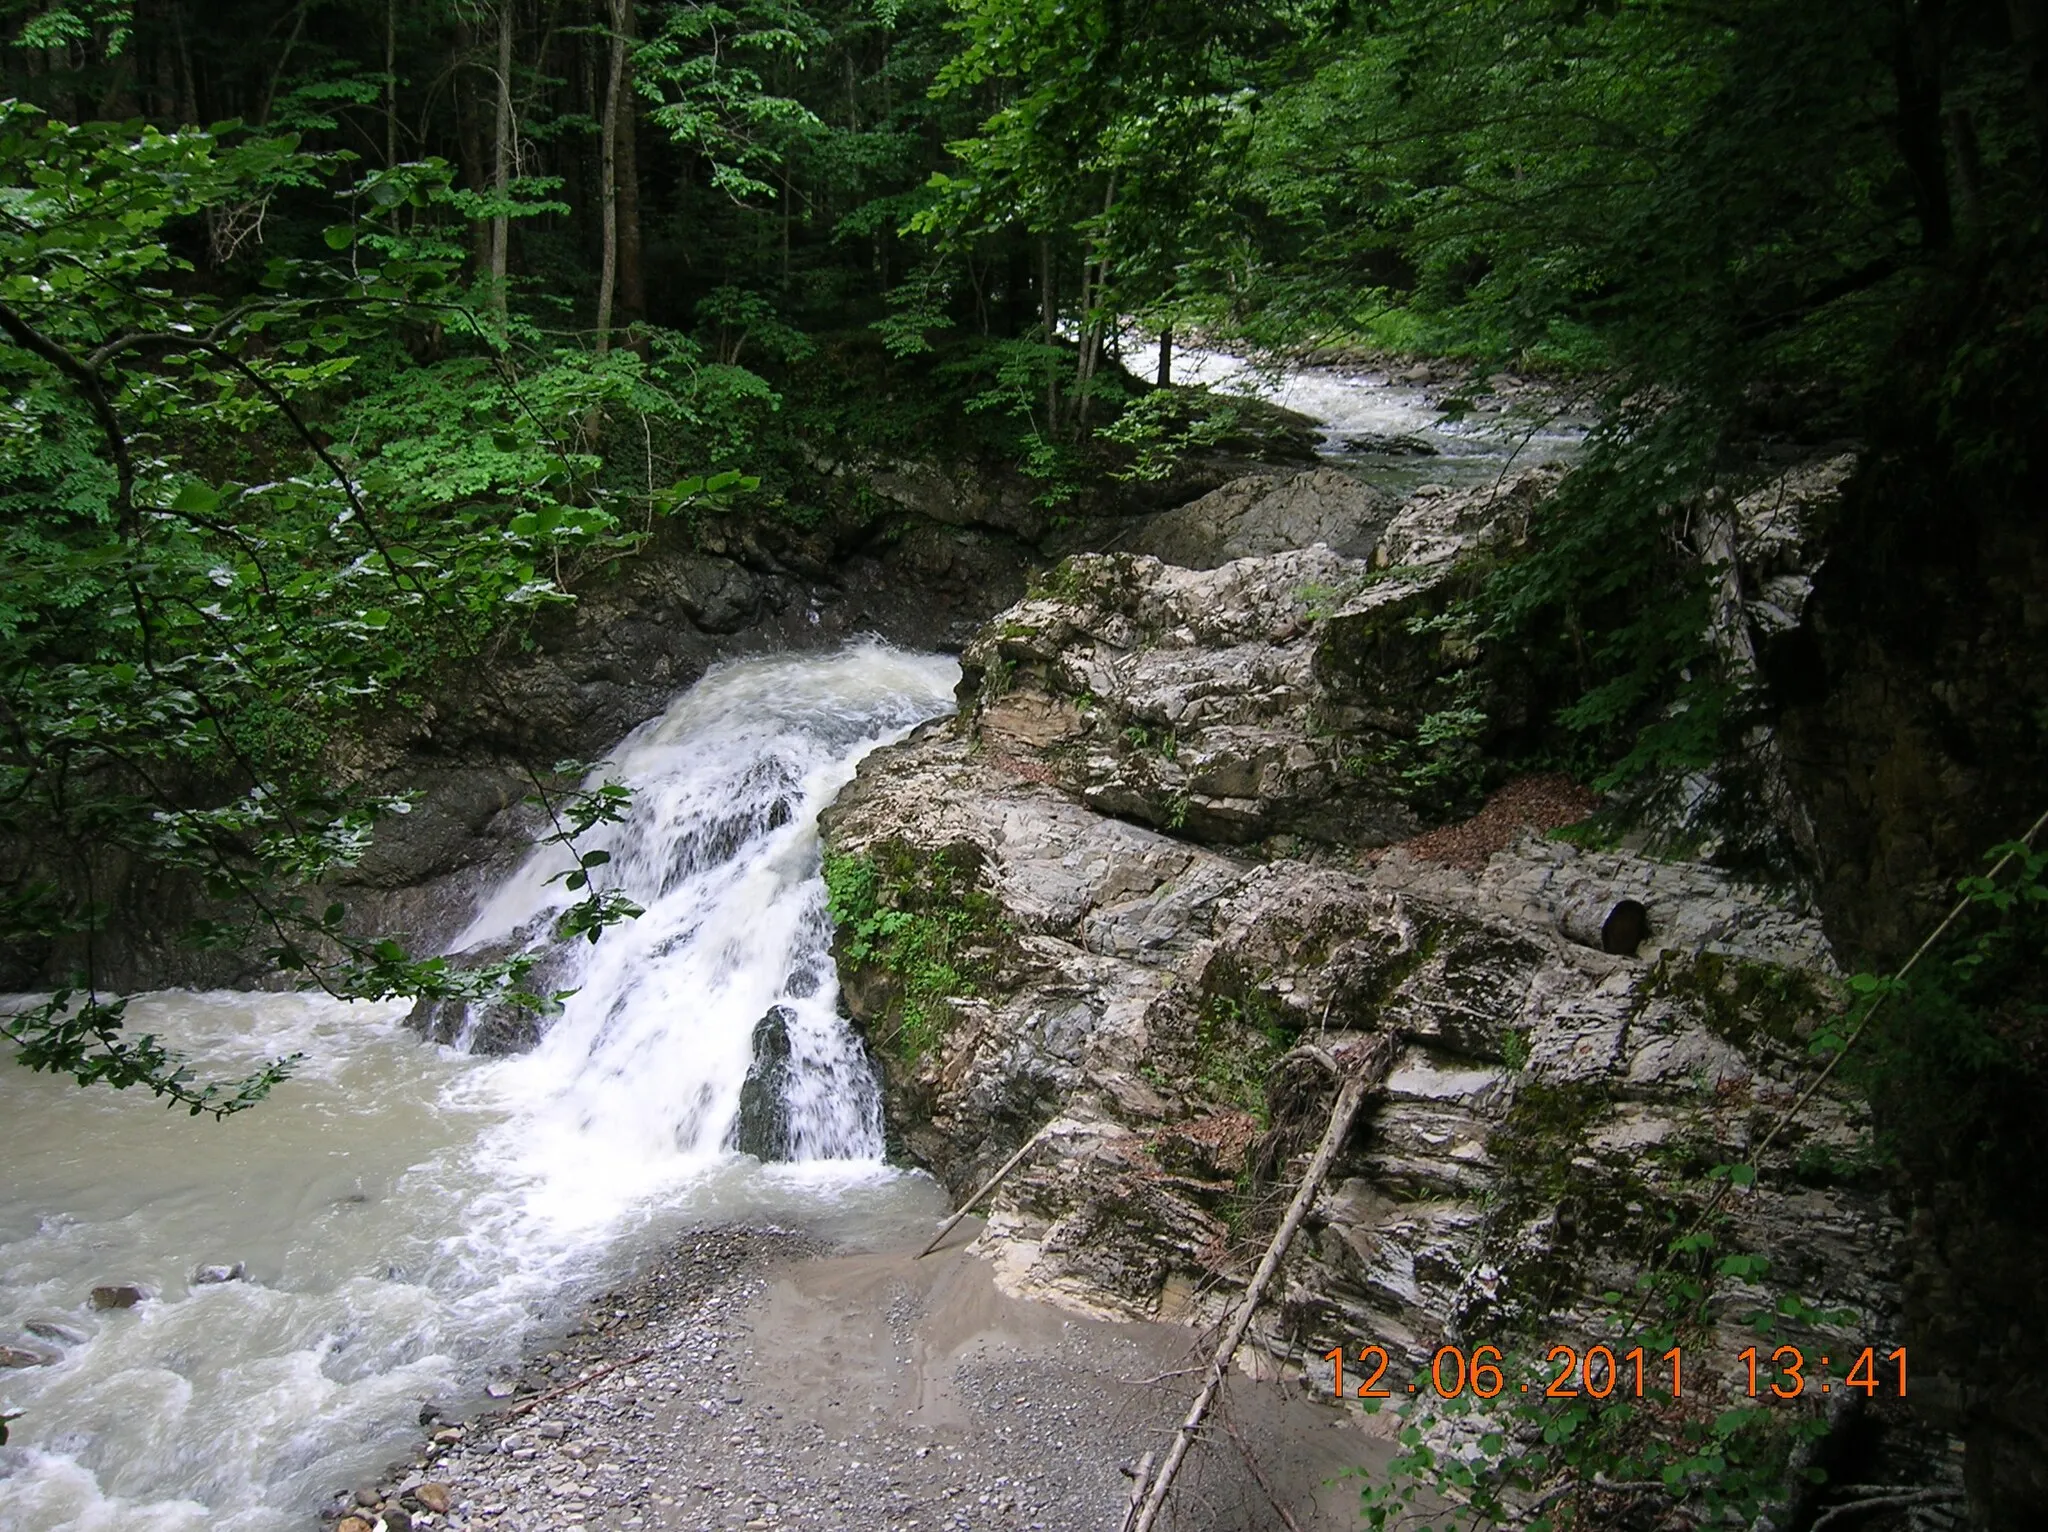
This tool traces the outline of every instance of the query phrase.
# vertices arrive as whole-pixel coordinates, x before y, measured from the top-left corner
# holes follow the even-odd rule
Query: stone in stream
[[[425,1509],[437,1515],[447,1513],[452,1502],[450,1491],[446,1485],[433,1481],[429,1481],[420,1485],[414,1492],[414,1496]]]
[[[731,1134],[730,1147],[764,1161],[787,1160],[791,1154],[790,1127],[786,1093],[790,1075],[791,1046],[788,1027],[795,1015],[788,1007],[774,1006],[755,1025],[752,1042],[752,1061],[741,1091],[738,1116]]]
[[[136,1283],[109,1283],[95,1286],[91,1291],[90,1304],[96,1310],[106,1310],[131,1308],[145,1301],[150,1295],[147,1289]]]
[[[22,1326],[28,1335],[63,1346],[71,1346],[85,1343],[89,1338],[87,1333],[74,1327],[53,1320],[38,1319],[29,1321]]]
[[[194,1286],[217,1285],[246,1280],[247,1274],[246,1263],[239,1261],[225,1264],[208,1264],[199,1266],[195,1271],[192,1280]]]
[[[53,1365],[61,1359],[57,1353],[38,1348],[19,1347],[10,1345],[0,1345],[0,1370],[24,1369]]]

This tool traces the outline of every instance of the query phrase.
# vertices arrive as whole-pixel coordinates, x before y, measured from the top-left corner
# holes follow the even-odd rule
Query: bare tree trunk
[[[1106,187],[1101,227],[1090,248],[1095,252],[1092,268],[1083,263],[1082,317],[1075,403],[1074,425],[1077,433],[1086,424],[1092,400],[1092,382],[1099,362],[1110,317],[1102,300],[1107,288],[1110,259],[1108,235],[1108,220],[1114,205],[1116,179],[1112,173]]]
[[[624,322],[629,326],[647,316],[637,172],[635,93],[633,87],[632,46],[636,38],[636,0],[614,0],[614,30],[625,40],[624,63],[620,81],[620,106],[615,116],[616,202],[618,237],[617,301]]]
[[[200,120],[195,77],[186,27],[184,7],[179,4],[173,12],[176,35],[180,89],[179,118],[181,125],[196,125]]]
[[[1897,103],[1896,131],[1898,151],[1912,189],[1924,249],[1945,250],[1953,236],[1953,220],[1943,139],[1943,0],[1918,0],[1900,20],[1894,37],[1893,69]]]
[[[514,31],[513,0],[499,0],[499,26],[497,56],[497,100],[494,177],[494,192],[498,206],[491,219],[490,270],[492,308],[501,322],[507,315],[510,223],[508,207],[515,149],[513,138],[512,83]]]
[[[619,239],[617,197],[618,187],[617,147],[619,118],[625,106],[621,98],[627,44],[621,25],[621,12],[628,8],[631,0],[609,0],[610,30],[608,81],[605,99],[601,159],[602,249],[597,319],[596,351],[602,356],[609,351],[618,272]]]
[[[385,94],[386,118],[385,149],[387,168],[397,163],[397,136],[398,132],[396,58],[396,0],[386,0],[385,35]]]
[[[1124,1524],[1128,1532],[1151,1532],[1160,1515],[1184,1459],[1218,1393],[1253,1317],[1346,1139],[1352,1123],[1368,1092],[1382,1084],[1390,1069],[1394,1052],[1391,1039],[1383,1034],[1373,1039],[1359,1056],[1343,1063],[1329,1060],[1340,1072],[1340,1084],[1320,1143],[1287,1210],[1205,1370],[1205,1382],[1179,1428],[1143,1500],[1134,1502]]]
[[[267,123],[273,106],[276,93],[282,81],[291,57],[302,35],[310,6],[309,0],[302,0],[296,11],[293,29],[287,39],[265,90],[256,120],[259,126]]]
[[[1041,236],[1039,243],[1039,280],[1044,343],[1049,347],[1054,344],[1056,337],[1057,309],[1050,236]],[[1049,354],[1046,366],[1046,403],[1048,432],[1056,431],[1059,402],[1057,370]]]
[[[1171,376],[1174,335],[1171,325],[1162,328],[1159,338],[1156,386],[1160,388],[1167,388],[1171,382]]]

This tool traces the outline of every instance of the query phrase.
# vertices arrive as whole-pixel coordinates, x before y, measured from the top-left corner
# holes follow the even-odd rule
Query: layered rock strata
[[[1374,1343],[1421,1363],[1442,1343],[1532,1348],[1614,1339],[1612,1303],[1706,1207],[1715,1166],[1755,1163],[1759,1177],[1721,1202],[1713,1253],[1757,1256],[1722,1275],[1688,1361],[1718,1392],[1755,1336],[1744,1322],[1789,1291],[1827,1314],[1803,1323],[1822,1348],[1897,1343],[1901,1231],[1878,1186],[1868,1113],[1853,1096],[1823,1090],[1765,1147],[1761,1141],[1812,1074],[1809,1046],[1841,1001],[1827,941],[1812,916],[1708,869],[1526,836],[1474,873],[1375,850],[1417,829],[1415,741],[1447,691],[1501,723],[1515,689],[1439,618],[1460,589],[1462,552],[1504,534],[1540,481],[1503,497],[1423,496],[1382,528],[1370,561],[1312,546],[1192,571],[1135,554],[1074,558],[967,646],[960,713],[870,757],[824,819],[846,1001],[880,1057],[896,1146],[963,1193],[1048,1122],[1047,1141],[997,1194],[981,1240],[1011,1290],[1119,1316],[1212,1319],[1248,1275],[1326,1116],[1335,1083],[1319,1060],[1364,1035],[1393,1034],[1395,1069],[1350,1140],[1253,1335],[1268,1354],[1315,1371],[1329,1348]],[[1627,908],[1637,928],[1617,942],[1612,915]]]

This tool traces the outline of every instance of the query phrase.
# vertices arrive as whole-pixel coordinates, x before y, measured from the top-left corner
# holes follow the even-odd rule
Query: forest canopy
[[[1191,7],[1143,0],[745,0],[727,5],[597,0],[15,3],[5,8],[0,360],[13,394],[0,456],[0,832],[11,844],[1,936],[26,950],[67,952],[86,996],[109,885],[146,868],[200,880],[219,907],[194,940],[262,944],[279,967],[348,995],[521,983],[521,971],[461,975],[359,932],[316,890],[404,800],[337,787],[326,752],[369,709],[406,704],[647,542],[713,507],[784,523],[821,516],[817,456],[935,453],[1002,464],[1058,508],[1093,475],[1141,472],[1215,437],[1214,401],[1171,383],[1175,335],[1285,353],[1359,346],[1542,375],[1601,420],[1582,466],[1462,620],[1537,657],[1550,681],[1533,749],[1627,792],[1673,781],[1747,726],[1748,693],[1714,653],[1692,511],[1787,453],[1838,440],[1875,445],[1893,480],[1877,541],[1908,546],[1958,502],[2017,504],[2039,487],[2048,153],[2048,9],[2039,0],[1698,4],[1651,0],[1426,0]],[[8,1023],[30,1063],[162,1090],[202,1111],[243,1101],[177,1080],[170,1060],[121,1037],[118,1002],[63,1005]],[[593,932],[628,912],[574,854],[576,834],[617,807],[581,800],[535,763]]]

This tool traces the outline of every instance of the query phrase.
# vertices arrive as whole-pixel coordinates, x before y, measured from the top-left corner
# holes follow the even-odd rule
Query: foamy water
[[[362,1480],[410,1441],[422,1402],[472,1397],[569,1298],[695,1222],[768,1219],[878,1241],[926,1227],[943,1200],[930,1183],[882,1164],[878,1093],[859,1046],[838,1016],[814,821],[867,750],[952,707],[953,662],[864,644],[824,658],[753,661],[719,670],[613,752],[614,774],[637,790],[629,819],[584,841],[614,852],[606,874],[648,910],[642,919],[570,954],[564,979],[581,988],[533,1054],[491,1061],[425,1045],[401,1025],[405,1006],[350,1006],[311,996],[171,993],[138,999],[129,1022],[191,1052],[211,1072],[242,1072],[275,1053],[306,1052],[301,1073],[259,1109],[219,1124],[167,1112],[151,1101],[0,1068],[0,1342],[55,1354],[56,1365],[0,1372],[0,1408],[23,1412],[0,1456],[0,1527],[10,1532],[263,1532],[296,1527],[334,1490]],[[792,1163],[764,1166],[727,1149],[757,1021],[778,1004],[790,1018]],[[536,857],[482,903],[465,943],[537,929],[562,901],[559,852]],[[91,1311],[92,1285],[139,1281],[153,1296],[133,1310]],[[245,1261],[249,1281],[193,1286],[198,1265]]]

